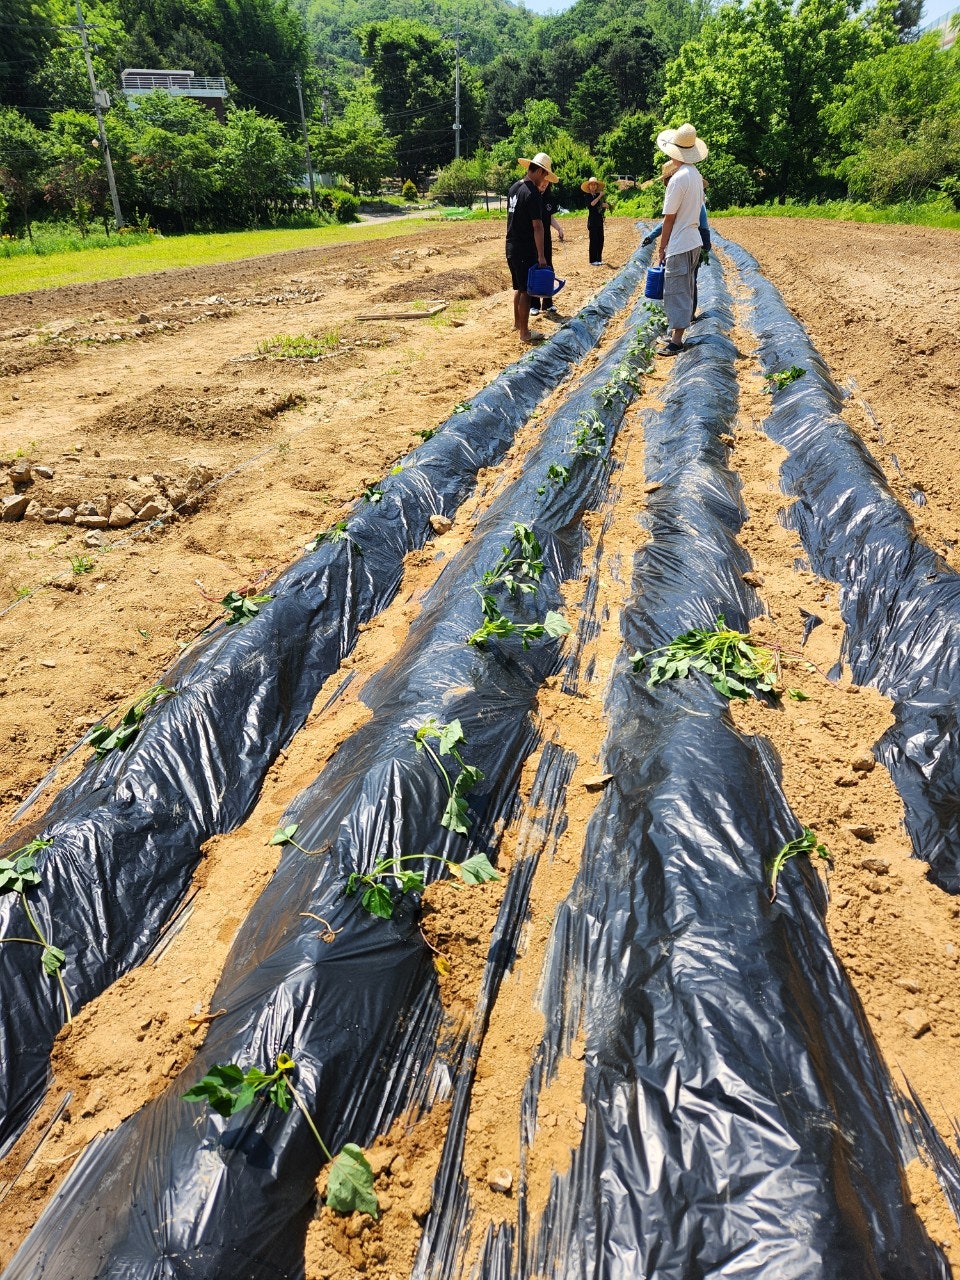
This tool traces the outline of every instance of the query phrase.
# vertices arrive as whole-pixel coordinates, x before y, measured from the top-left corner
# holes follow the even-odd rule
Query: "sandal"
[[[685,345],[669,341],[656,349],[656,354],[662,356],[674,356],[685,350]]]

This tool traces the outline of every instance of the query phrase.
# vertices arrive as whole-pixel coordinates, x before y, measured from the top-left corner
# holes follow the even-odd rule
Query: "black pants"
[[[594,263],[601,262],[604,242],[604,230],[603,223],[601,220],[598,224],[592,224],[588,222],[589,246],[589,263]]]

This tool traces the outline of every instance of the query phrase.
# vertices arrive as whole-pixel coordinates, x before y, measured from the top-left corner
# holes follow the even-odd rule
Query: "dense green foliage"
[[[96,76],[113,100],[105,116],[122,208],[128,220],[172,230],[259,225],[307,209],[295,74],[302,82],[314,168],[352,190],[320,187],[318,204],[332,218],[354,217],[358,196],[377,196],[387,182],[411,183],[443,202],[469,205],[483,190],[503,194],[520,174],[518,158],[547,150],[562,181],[555,193],[566,208],[584,207],[580,184],[589,175],[653,177],[660,161],[654,142],[659,129],[691,119],[712,149],[704,168],[714,209],[762,201],[864,199],[878,204],[932,201],[941,211],[960,205],[960,53],[941,50],[935,36],[913,41],[920,0],[720,0],[578,0],[563,14],[542,17],[507,0],[375,0],[84,0]],[[109,216],[110,204],[72,0],[8,0],[0,44],[0,229],[29,236],[35,219],[68,219],[83,234]],[[126,102],[118,78],[124,66],[176,69],[225,78],[231,99],[223,122],[196,101],[161,93]],[[638,212],[657,205],[662,187],[629,196],[625,206]],[[455,163],[454,100],[459,68],[461,159]]]

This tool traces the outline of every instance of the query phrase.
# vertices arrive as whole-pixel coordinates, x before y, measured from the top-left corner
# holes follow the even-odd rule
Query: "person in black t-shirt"
[[[544,340],[541,335],[532,333],[529,328],[530,298],[527,292],[527,275],[532,265],[546,266],[543,223],[544,216],[538,183],[545,175],[548,182],[559,181],[553,173],[550,157],[544,153],[537,153],[532,160],[519,159],[519,163],[527,166],[526,176],[512,185],[508,193],[506,243],[506,256],[514,289],[514,325],[522,342],[529,344]]]
[[[556,231],[560,243],[564,242],[564,232],[562,226],[554,216],[559,206],[557,200],[550,193],[550,185],[546,175],[542,175],[538,185],[541,195],[543,212],[544,254],[548,266],[553,267],[552,250],[552,232]],[[556,308],[552,297],[539,297],[531,296],[531,316],[537,315],[541,312],[556,312]]]

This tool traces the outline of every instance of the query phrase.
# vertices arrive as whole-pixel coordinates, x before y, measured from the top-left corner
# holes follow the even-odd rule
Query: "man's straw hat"
[[[552,162],[550,156],[542,152],[536,154],[532,159],[518,158],[518,164],[527,168],[534,165],[544,170],[548,181],[554,183],[559,182],[559,178],[552,171]]]
[[[686,122],[678,128],[665,130],[658,135],[656,143],[658,149],[670,157],[683,163],[697,164],[706,158],[709,153],[707,145],[697,137],[695,126]]]

